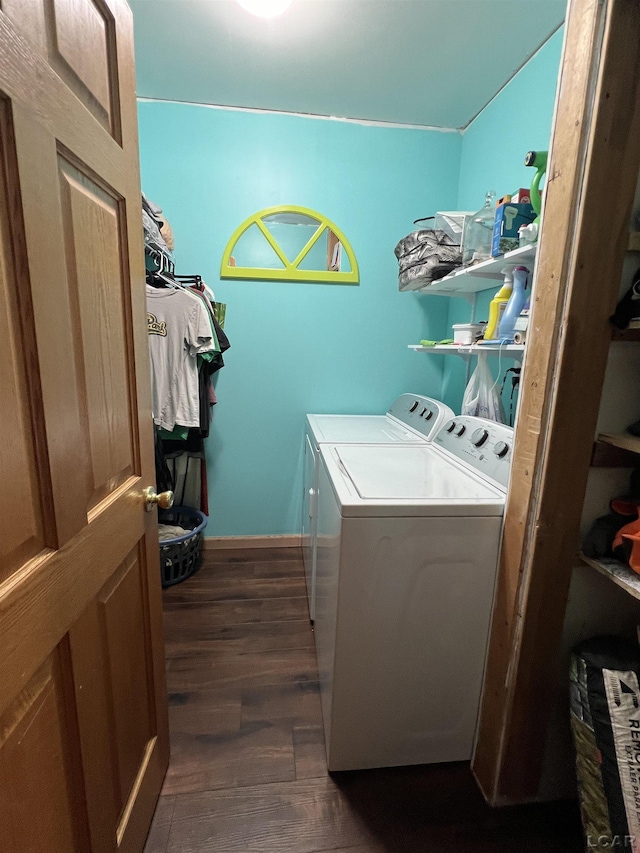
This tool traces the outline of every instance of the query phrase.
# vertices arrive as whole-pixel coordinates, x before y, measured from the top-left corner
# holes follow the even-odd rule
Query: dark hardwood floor
[[[545,804],[515,809],[492,810],[485,805],[466,764],[437,765],[327,775],[313,636],[308,617],[303,569],[298,548],[205,552],[205,563],[194,577],[164,592],[165,629],[171,736],[171,763],[144,853],[403,853],[408,850],[429,853],[543,853],[579,853],[584,848],[577,807],[574,803]]]

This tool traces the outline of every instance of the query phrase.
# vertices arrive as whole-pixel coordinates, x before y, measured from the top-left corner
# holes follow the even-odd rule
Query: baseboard
[[[255,536],[205,537],[204,536],[202,546],[204,550],[217,550],[237,548],[258,548],[297,547],[301,547],[301,536],[298,534],[287,534],[283,535]]]

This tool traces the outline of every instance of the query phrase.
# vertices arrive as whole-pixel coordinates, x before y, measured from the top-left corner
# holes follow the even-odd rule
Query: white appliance
[[[356,415],[307,415],[304,451],[304,468],[302,522],[302,543],[309,608],[311,622],[315,617],[316,515],[318,487],[319,448],[323,443],[344,444],[419,444],[431,440],[442,424],[453,416],[452,410],[441,402],[425,396],[413,394],[404,394],[397,398],[385,415],[370,416]]]
[[[510,467],[512,428],[477,418],[456,416],[443,425],[431,443],[386,446],[322,445],[319,476],[315,631],[328,767],[330,771],[471,759],[474,740],[497,566],[503,512]]]

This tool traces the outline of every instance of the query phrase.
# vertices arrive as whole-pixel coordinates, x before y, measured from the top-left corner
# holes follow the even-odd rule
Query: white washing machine
[[[397,398],[385,415],[370,416],[356,415],[307,415],[305,436],[302,520],[302,544],[310,617],[314,622],[315,614],[316,519],[319,461],[319,448],[323,443],[344,444],[419,444],[432,439],[442,424],[453,416],[452,410],[441,402],[425,396],[413,394],[404,394]]]
[[[332,771],[465,760],[472,756],[493,598],[503,514],[510,467],[512,428],[475,418],[457,416],[446,423],[429,444],[373,446],[353,445],[322,445],[320,450],[315,631],[328,769]]]

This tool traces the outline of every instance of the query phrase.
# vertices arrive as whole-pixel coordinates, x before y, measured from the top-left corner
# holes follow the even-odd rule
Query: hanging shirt
[[[219,347],[213,336],[211,323],[205,306],[191,295],[180,289],[147,287],[147,319],[152,371],[152,405],[154,422],[161,427],[171,431],[177,423],[188,428],[200,425],[200,411],[198,365],[197,355],[219,351]]]
[[[201,292],[191,287],[186,287],[184,292],[187,293],[195,299],[202,303],[209,318],[211,324],[213,340],[218,351],[220,350],[220,347],[215,326],[215,320],[212,306],[207,297]]]

